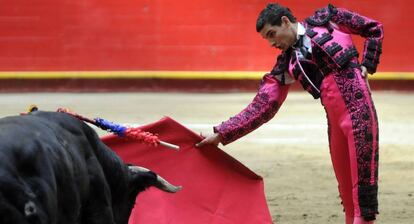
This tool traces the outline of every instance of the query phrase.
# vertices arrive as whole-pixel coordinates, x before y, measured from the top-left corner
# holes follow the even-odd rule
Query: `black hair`
[[[266,8],[261,11],[257,20],[256,25],[256,32],[260,32],[267,23],[273,26],[275,25],[280,26],[281,24],[281,17],[284,16],[288,17],[289,21],[294,23],[296,20],[289,8],[288,8],[276,3],[269,3],[266,7]]]

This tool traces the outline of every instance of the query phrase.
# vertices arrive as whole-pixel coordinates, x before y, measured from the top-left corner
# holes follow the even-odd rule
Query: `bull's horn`
[[[174,193],[181,190],[182,188],[182,186],[175,186],[171,184],[163,178],[161,176],[157,175],[157,184],[160,184],[157,187],[167,192]]]
[[[156,173],[157,179],[157,181],[155,185],[154,186],[162,190],[167,192],[174,193],[182,189],[182,187],[180,186],[175,186],[171,184],[163,178],[157,174]],[[135,172],[149,172],[152,171],[148,169],[143,167],[135,166],[129,166],[130,171]]]
[[[128,166],[130,170],[130,171],[135,172],[149,172],[150,170],[146,168],[137,166]]]

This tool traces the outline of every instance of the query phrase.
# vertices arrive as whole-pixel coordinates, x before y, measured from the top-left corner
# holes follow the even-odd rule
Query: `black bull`
[[[168,192],[175,192],[181,189],[170,184],[153,172],[133,166],[126,165],[116,154],[101,141],[95,131],[83,122],[69,115],[62,113],[37,111],[23,116],[8,117],[0,119],[0,223],[5,224],[27,223],[74,224],[78,223],[103,224],[126,224],[134,205],[137,194],[150,186],[154,186]]]

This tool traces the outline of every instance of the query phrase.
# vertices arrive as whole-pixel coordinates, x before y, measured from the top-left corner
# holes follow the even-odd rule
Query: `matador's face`
[[[260,35],[269,42],[270,46],[273,47],[277,48],[283,51],[285,51],[291,47],[296,41],[296,36],[297,30],[296,32],[295,24],[291,23],[289,19],[285,16],[282,16],[281,21],[282,21],[280,26],[276,25],[271,25],[268,23],[266,23],[260,32]]]

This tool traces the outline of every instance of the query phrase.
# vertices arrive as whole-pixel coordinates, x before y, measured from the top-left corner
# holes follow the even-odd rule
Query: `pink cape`
[[[194,147],[195,143],[199,142],[202,138],[170,118],[166,117],[157,122],[141,127],[142,130],[151,132],[158,135],[161,140],[180,146],[180,151],[175,151],[161,146],[153,147],[120,138],[112,135],[103,137],[103,141],[117,153],[125,162],[145,167],[152,170],[173,184],[183,186],[182,190],[174,194],[167,193],[152,187],[139,195],[129,220],[129,224],[263,224],[272,223],[271,218],[264,194],[264,187],[262,178],[247,168],[239,162],[215,146],[208,145],[200,149]]]

